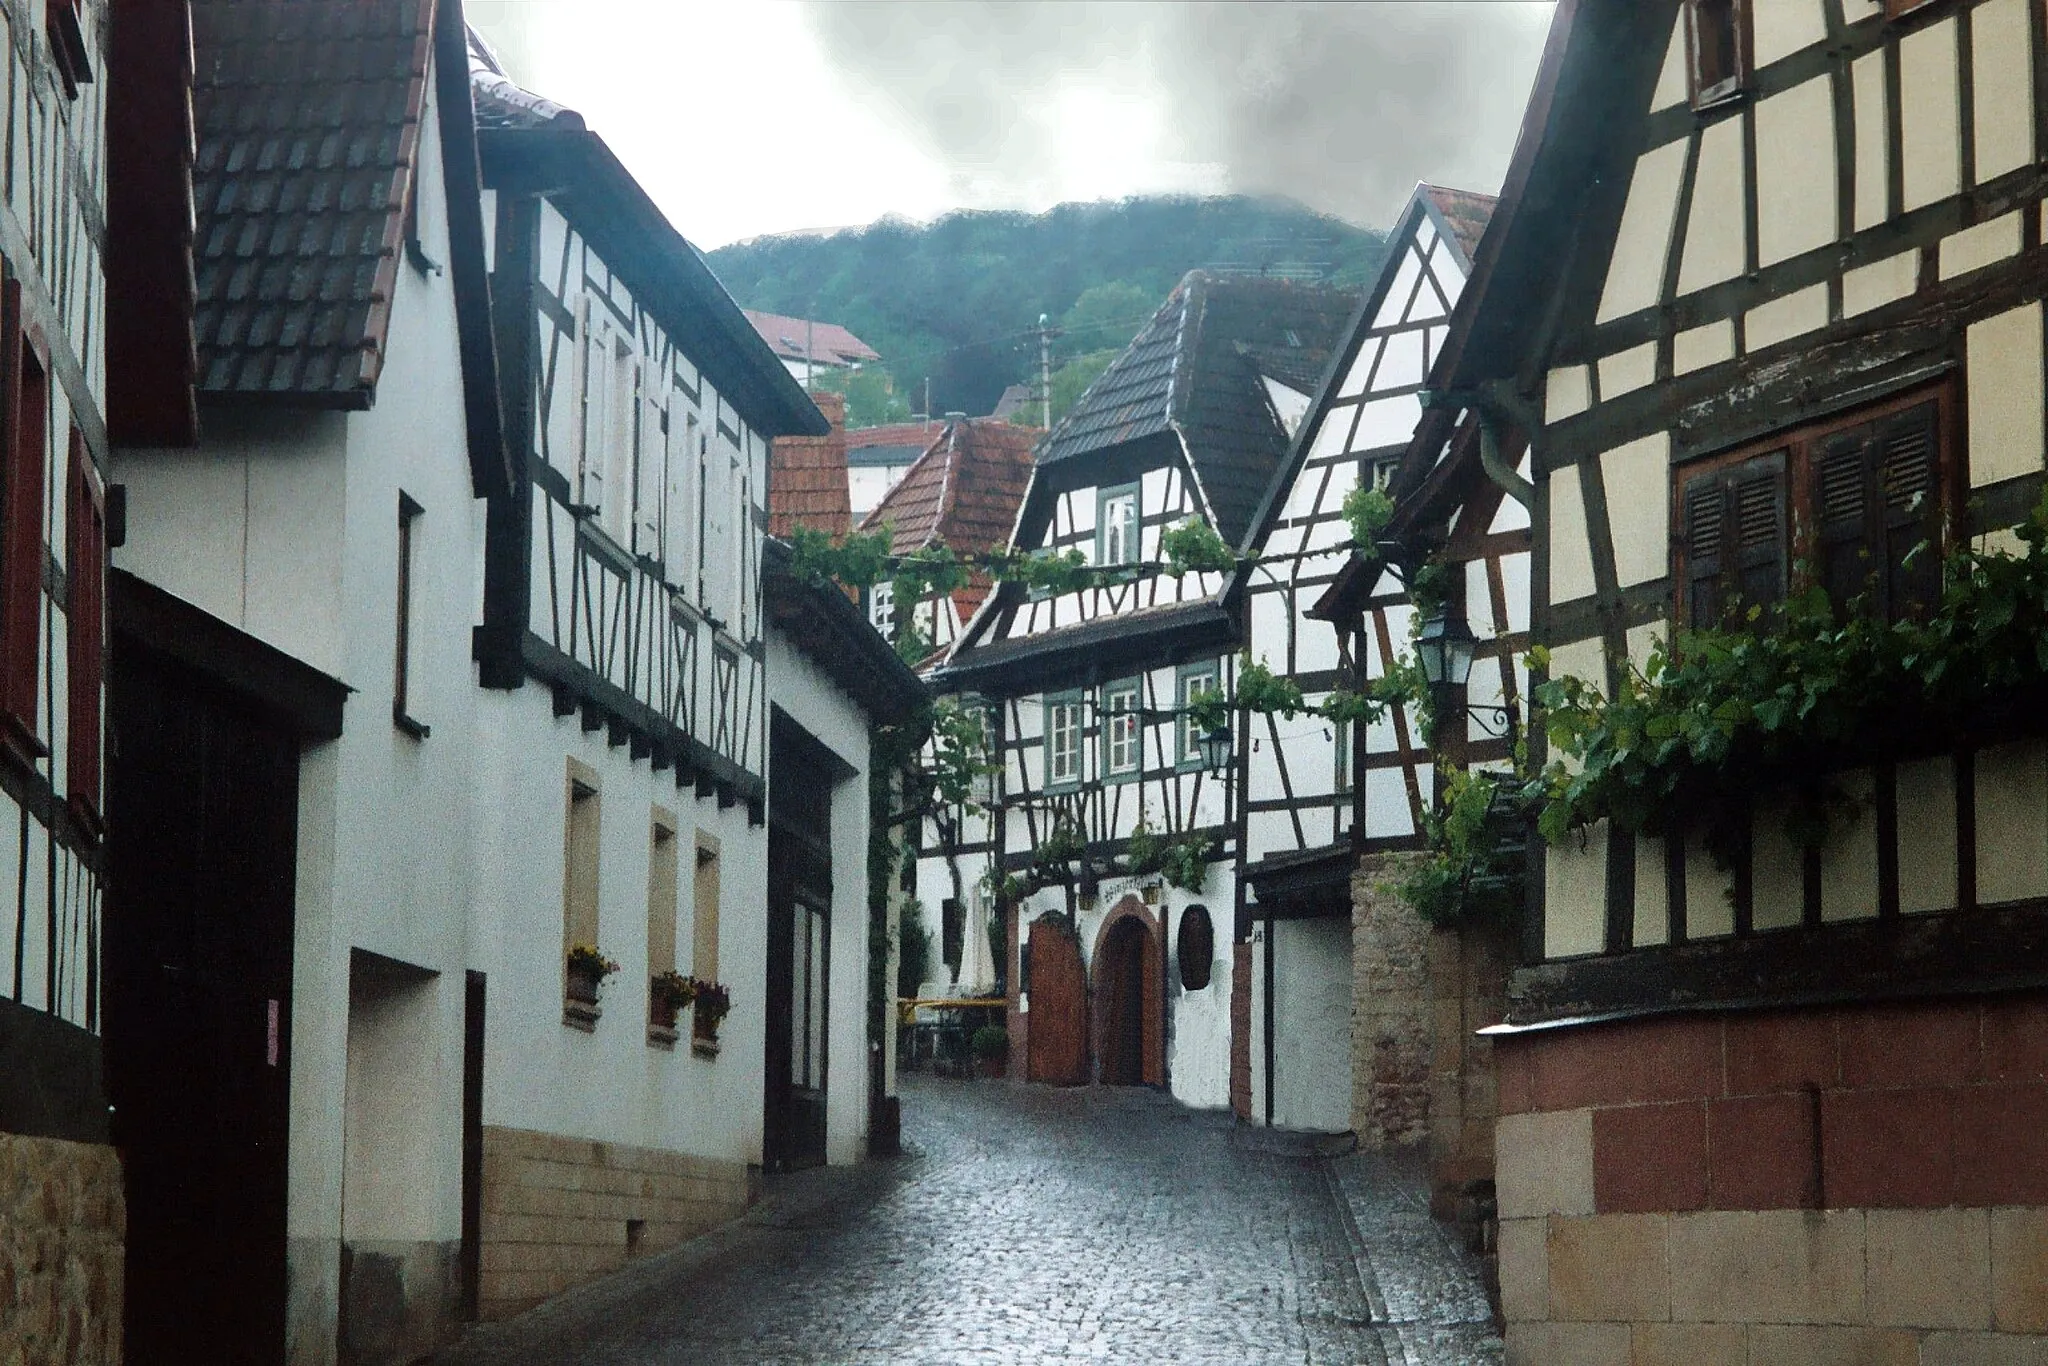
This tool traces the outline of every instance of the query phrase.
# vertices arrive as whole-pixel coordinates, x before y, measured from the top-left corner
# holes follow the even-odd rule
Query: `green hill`
[[[854,425],[891,420],[923,407],[923,386],[929,378],[932,411],[988,412],[1008,383],[1035,382],[1039,360],[1034,330],[1042,314],[1065,332],[1054,344],[1055,401],[1070,400],[1136,332],[1183,273],[1198,266],[1362,284],[1376,270],[1383,252],[1383,236],[1285,200],[1235,197],[1139,197],[1116,202],[1061,205],[1043,214],[963,210],[922,226],[896,218],[827,234],[793,234],[752,239],[708,252],[708,261],[742,306],[847,325],[882,354],[893,394],[884,392],[885,375],[873,375],[849,397]]]

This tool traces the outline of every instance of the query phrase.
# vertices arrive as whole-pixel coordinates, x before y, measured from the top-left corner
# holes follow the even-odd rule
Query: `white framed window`
[[[1112,776],[1136,774],[1140,766],[1139,729],[1139,687],[1135,681],[1109,685],[1105,690],[1103,709],[1105,771]]]
[[[1399,466],[1399,457],[1377,460],[1369,466],[1369,477],[1370,487],[1378,492],[1389,493]]]
[[[1185,709],[1218,691],[1218,674],[1215,664],[1184,666],[1180,681],[1180,706]],[[1198,716],[1184,710],[1180,720],[1180,761],[1184,764],[1199,764],[1204,760],[1200,743],[1204,729]]]
[[[895,616],[893,594],[893,582],[883,581],[874,584],[870,590],[869,616],[872,625],[885,640],[893,641],[895,628]]]
[[[1045,712],[1046,782],[1048,786],[1079,783],[1080,779],[1081,702],[1077,695],[1068,695],[1046,701]]]
[[[1098,507],[1097,548],[1099,565],[1133,564],[1139,557],[1139,499],[1137,486],[1103,490]]]

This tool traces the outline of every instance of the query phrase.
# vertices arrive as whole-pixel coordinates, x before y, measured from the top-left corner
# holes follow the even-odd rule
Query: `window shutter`
[[[1723,611],[1722,589],[1726,546],[1726,483],[1721,471],[1698,475],[1684,483],[1682,496],[1685,611],[1685,624],[1696,630],[1718,625]]]
[[[37,737],[44,556],[43,514],[48,412],[48,378],[32,338],[23,330],[20,283],[10,277],[0,289],[0,347],[4,347],[6,369],[0,380],[6,406],[4,425],[4,521],[0,521],[0,714],[14,748],[36,758],[47,752]]]
[[[1817,556],[1822,586],[1838,610],[1871,587],[1872,564],[1869,553],[1869,515],[1872,502],[1870,429],[1866,427],[1844,432],[1820,443],[1814,460],[1814,512],[1818,535]]]
[[[636,552],[659,561],[662,557],[662,505],[666,454],[665,417],[650,391],[644,366],[636,366],[636,388],[640,426],[636,460],[636,501],[637,505]]]
[[[1775,452],[1731,468],[1703,471],[1682,485],[1681,504],[1686,625],[1697,630],[1720,626],[1731,609],[1782,602],[1785,591],[1786,528],[1785,453]]]
[[[1769,606],[1782,602],[1785,595],[1786,541],[1785,461],[1782,452],[1740,465],[1730,476],[1730,502],[1736,535],[1734,578],[1741,608],[1759,604]]]
[[[68,793],[74,809],[90,827],[98,828],[101,809],[102,707],[105,650],[104,575],[106,548],[104,492],[80,432],[74,427],[70,434],[70,487],[67,546],[68,734]]]
[[[581,335],[582,376],[581,381],[582,439],[578,465],[577,502],[595,512],[601,512],[603,504],[603,471],[608,436],[606,419],[610,403],[608,339],[599,335],[588,295],[579,298],[578,324]]]
[[[1941,590],[1941,561],[1937,405],[1929,401],[1881,423],[1873,448],[1874,473],[1882,501],[1881,541],[1887,618],[1894,620],[1917,613],[1932,603]]]

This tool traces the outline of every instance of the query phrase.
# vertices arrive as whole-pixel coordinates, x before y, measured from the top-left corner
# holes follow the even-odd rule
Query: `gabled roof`
[[[1033,447],[1040,430],[988,419],[950,419],[936,438],[862,522],[860,530],[890,529],[892,554],[903,555],[940,543],[959,553],[984,553],[1006,545],[1030,480]],[[978,573],[973,582],[952,595],[961,620],[967,620],[988,594],[990,583]]]
[[[433,0],[194,0],[192,24],[196,61],[193,97],[198,144],[195,169],[198,388],[206,393],[349,407],[368,407],[381,367],[426,96]]]
[[[1476,259],[1480,242],[1497,204],[1496,196],[1426,184],[1419,186],[1417,192],[1434,211],[1442,227],[1461,251],[1465,268],[1469,270]]]
[[[803,362],[808,358],[820,364],[850,366],[880,359],[879,353],[840,324],[797,318],[754,310],[743,310],[746,317],[780,359]]]
[[[1285,383],[1306,374],[1319,376],[1358,301],[1356,292],[1267,278],[1219,276],[1196,270],[1184,277],[1152,319],[1051,432],[1040,451],[1039,465],[1052,466],[1168,431],[1178,436],[1218,532],[1230,543],[1238,542],[1288,445],[1288,434],[1273,411],[1260,376],[1269,374]]]
[[[1314,398],[1293,434],[1288,451],[1264,495],[1243,547],[1250,554],[1261,550],[1281,509],[1286,507],[1294,482],[1345,379],[1374,322],[1426,217],[1464,253],[1457,265],[1469,272],[1472,259],[1455,234],[1473,233],[1474,245],[1485,230],[1496,201],[1490,195],[1419,184],[1395,220],[1386,238],[1387,251],[1379,273],[1354,312],[1344,333],[1330,351],[1327,367],[1305,387]],[[1241,571],[1232,592],[1240,591],[1251,570]],[[1456,211],[1455,219],[1446,212],[1447,205]]]
[[[786,539],[797,527],[807,527],[836,537],[846,534],[852,522],[847,468],[843,396],[822,391],[811,396],[831,427],[826,435],[778,436],[771,442],[768,492],[769,534]]]
[[[681,235],[600,136],[584,127],[581,117],[514,87],[479,57],[479,44],[470,44],[472,97],[492,113],[477,129],[484,185],[517,193],[545,195],[568,216],[607,265],[618,274],[745,421],[768,437],[827,434],[830,425],[728,294],[698,250]]]

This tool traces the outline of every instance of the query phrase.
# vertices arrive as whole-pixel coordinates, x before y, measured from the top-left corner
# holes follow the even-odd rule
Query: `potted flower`
[[[715,1051],[720,1025],[732,1007],[729,988],[717,982],[691,978],[690,982],[694,989],[693,1043],[709,1046],[705,1051]]]
[[[975,1030],[971,1038],[971,1049],[980,1075],[990,1078],[1003,1078],[1006,1074],[1009,1040],[1006,1029],[997,1025],[983,1025]]]
[[[650,1012],[650,1036],[662,1044],[672,1044],[677,1036],[676,1026],[680,1012],[694,1001],[697,989],[694,979],[684,976],[672,969],[651,975],[649,996]]]
[[[565,1021],[587,1028],[594,1023],[600,1013],[598,1005],[600,986],[605,978],[619,971],[619,964],[604,955],[595,945],[578,944],[571,947],[567,956],[565,990]]]

